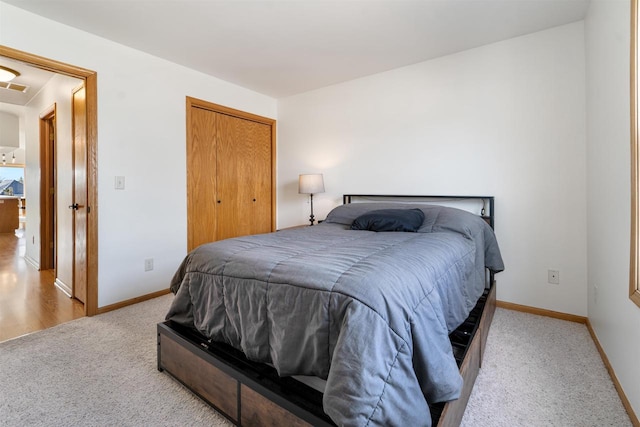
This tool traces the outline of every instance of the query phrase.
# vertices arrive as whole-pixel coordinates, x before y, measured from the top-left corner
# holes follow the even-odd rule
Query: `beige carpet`
[[[156,369],[156,323],[164,318],[172,297],[168,295],[163,297],[90,318],[84,318],[0,344],[0,426],[224,426],[231,424],[169,377]]]
[[[169,295],[92,318],[84,318],[0,344],[0,425],[5,426],[226,426],[231,424],[165,374],[156,370],[156,323],[163,319],[172,297]],[[626,426],[630,423],[584,325],[576,324],[499,309],[491,329],[484,366],[479,376],[463,422],[463,426]]]
[[[463,427],[536,426],[613,426],[620,427],[632,425],[592,339],[585,325],[561,320],[503,309],[497,309],[489,334],[484,361],[473,390],[462,423]]]

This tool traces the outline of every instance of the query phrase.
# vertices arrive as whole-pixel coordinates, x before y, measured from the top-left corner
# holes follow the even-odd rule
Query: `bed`
[[[494,205],[492,197],[417,197],[344,195],[344,204],[333,210],[321,225],[225,240],[201,246],[187,256],[171,281],[171,289],[176,295],[165,322],[158,325],[158,370],[165,370],[237,425],[456,425],[460,420],[482,359],[482,351],[495,305],[494,274],[504,269],[493,231]],[[482,206],[473,213],[443,205],[461,201]]]

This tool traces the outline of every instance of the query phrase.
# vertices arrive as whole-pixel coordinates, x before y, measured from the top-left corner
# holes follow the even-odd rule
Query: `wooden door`
[[[203,243],[250,234],[267,232],[275,230],[275,121],[273,120],[187,97],[187,203],[188,251]]]
[[[40,236],[40,270],[55,269],[56,263],[56,259],[55,255],[56,245],[56,165],[55,155],[56,149],[56,105],[54,104],[40,114]]]
[[[88,211],[87,194],[87,131],[86,120],[87,116],[86,99],[86,91],[84,85],[74,90],[72,97],[72,124],[73,146],[73,205],[69,207],[73,209],[74,256],[73,261],[73,297],[85,304],[87,292],[86,286],[87,280],[87,215]]]

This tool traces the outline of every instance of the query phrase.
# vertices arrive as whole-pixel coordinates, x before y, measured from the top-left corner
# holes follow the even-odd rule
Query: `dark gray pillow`
[[[425,218],[424,213],[419,209],[382,209],[368,212],[356,218],[351,225],[351,230],[385,231],[416,232],[422,224]]]

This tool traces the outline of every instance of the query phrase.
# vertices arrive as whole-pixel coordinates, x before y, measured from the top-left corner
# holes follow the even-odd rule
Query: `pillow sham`
[[[351,230],[364,230],[380,232],[385,231],[416,232],[421,226],[424,221],[425,216],[421,209],[381,209],[371,211],[357,217],[351,225]]]

